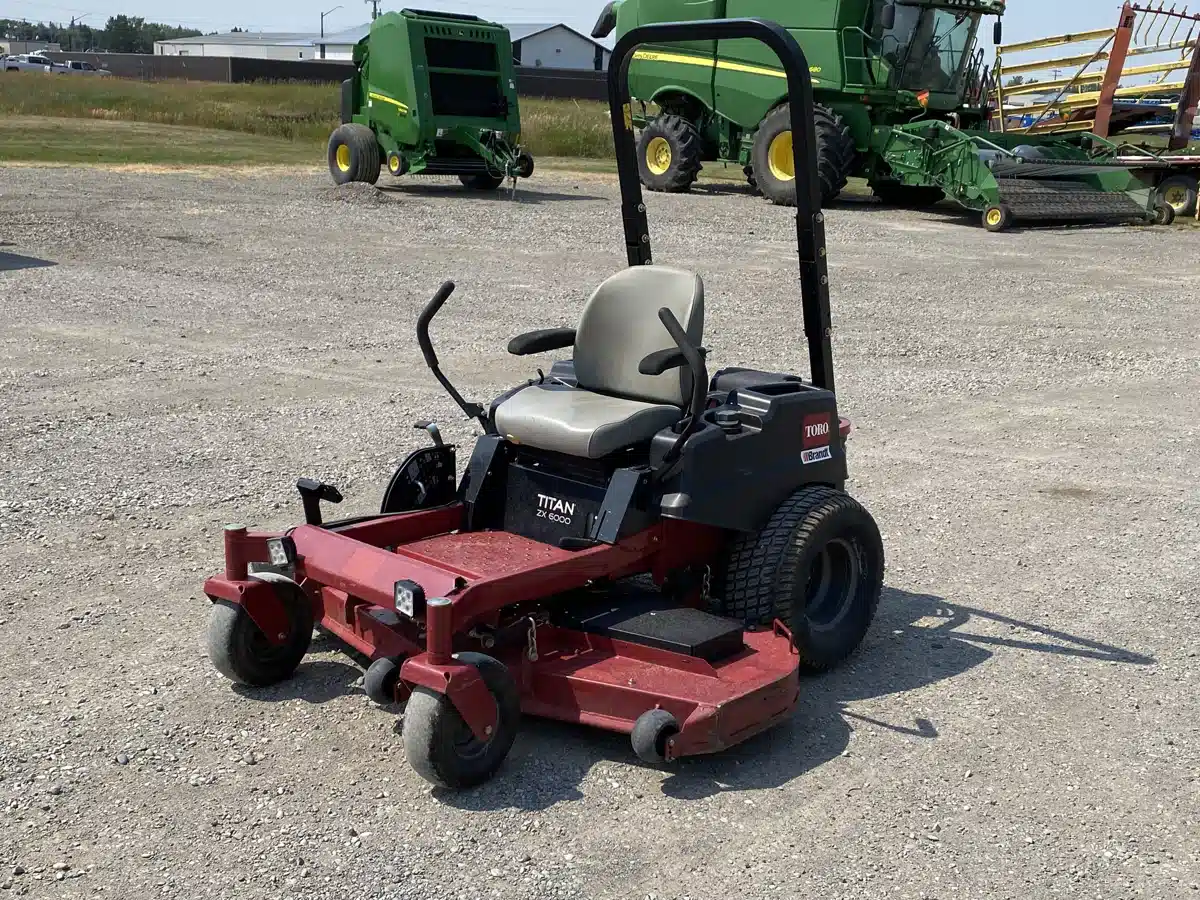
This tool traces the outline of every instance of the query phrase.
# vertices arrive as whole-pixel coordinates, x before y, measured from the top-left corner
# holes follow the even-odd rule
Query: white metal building
[[[312,59],[351,60],[354,45],[370,31],[368,22],[355,28],[324,34],[302,33],[236,32],[155,41],[155,55],[238,57],[269,59]],[[607,48],[564,24],[507,24],[514,49],[514,59],[520,66],[597,70],[606,70],[611,51]]]
[[[607,47],[563,24],[546,23],[542,24],[521,24],[507,25],[513,45],[515,61],[522,66],[605,71],[611,52]]]

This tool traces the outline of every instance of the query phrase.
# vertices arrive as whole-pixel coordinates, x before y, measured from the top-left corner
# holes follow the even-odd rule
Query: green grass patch
[[[209,129],[295,142],[319,164],[330,133],[339,123],[339,86],[284,83],[219,84],[181,81],[143,82],[117,78],[49,77],[43,73],[7,73],[0,81],[0,117],[46,117],[107,122],[130,122]],[[521,100],[523,143],[537,157],[612,158],[611,126],[606,105],[598,102],[525,98]],[[55,148],[43,148],[52,161]],[[2,145],[13,146],[7,134]]]
[[[29,116],[5,117],[0,124],[0,161],[56,164],[142,164],[187,166],[302,165],[324,165],[323,149],[315,144],[215,129],[149,123]]]

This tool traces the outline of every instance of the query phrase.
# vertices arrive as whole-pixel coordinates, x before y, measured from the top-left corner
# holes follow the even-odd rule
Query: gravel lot
[[[851,489],[878,517],[889,556],[887,591],[875,626],[854,664],[807,684],[795,721],[726,754],[658,771],[638,763],[622,737],[529,720],[500,776],[484,788],[453,796],[431,791],[403,761],[396,711],[377,708],[363,696],[357,661],[322,642],[292,681],[265,693],[233,689],[205,658],[203,577],[221,567],[220,526],[233,520],[273,528],[301,517],[293,481],[306,473],[340,485],[346,514],[373,511],[394,462],[426,439],[411,423],[432,412],[456,441],[471,436],[420,361],[412,330],[419,307],[445,277],[459,286],[434,330],[443,365],[469,397],[491,397],[530,372],[503,347],[519,331],[574,322],[587,291],[624,262],[615,186],[602,176],[538,175],[513,201],[467,196],[456,185],[379,191],[333,189],[324,174],[262,176],[8,168],[0,172],[0,612],[9,650],[0,659],[0,888],[22,897],[457,898],[1200,898],[1199,584],[1200,319],[1194,231],[1139,228],[1027,231],[993,237],[963,217],[848,207],[829,212],[829,236],[841,408],[854,422]],[[649,196],[658,259],[700,270],[710,295],[707,342],[719,363],[803,369],[790,215],[729,185],[698,196]]]

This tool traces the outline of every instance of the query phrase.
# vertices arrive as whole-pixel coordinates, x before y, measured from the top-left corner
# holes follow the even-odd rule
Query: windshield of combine
[[[980,14],[896,4],[895,26],[884,31],[881,37],[882,56],[892,65],[894,88],[917,91],[952,92],[958,89],[964,61],[972,47]]]

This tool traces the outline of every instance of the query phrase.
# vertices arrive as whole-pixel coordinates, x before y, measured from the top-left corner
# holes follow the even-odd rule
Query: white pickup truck
[[[110,71],[105,69],[101,69],[86,61],[80,61],[68,60],[63,65],[68,73],[88,75],[106,76],[111,75]]]
[[[59,74],[108,75],[112,74],[107,70],[98,68],[89,62],[71,60],[61,63],[55,62],[47,57],[37,54],[27,54],[3,58],[3,67],[5,71],[43,71]]]
[[[63,64],[55,63],[47,57],[36,54],[23,54],[4,58],[4,71],[32,71],[65,72],[66,68]]]

